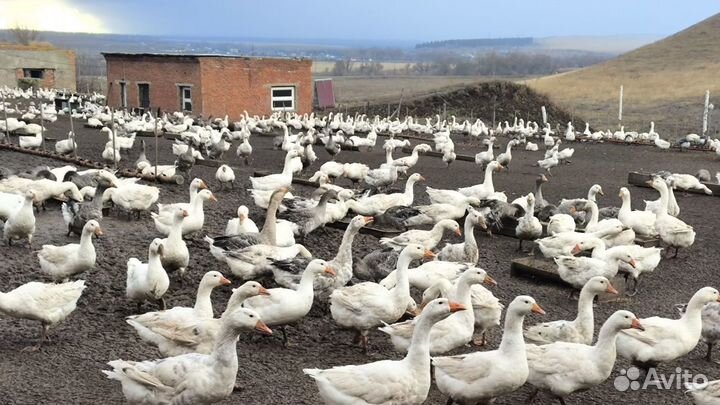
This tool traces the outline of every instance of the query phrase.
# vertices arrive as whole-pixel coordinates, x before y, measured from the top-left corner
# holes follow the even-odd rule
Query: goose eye
[[[525,303],[528,304],[529,304],[529,301],[526,300]]]
[[[252,315],[249,315],[250,318],[254,318],[254,315],[250,314]]]
[[[629,316],[626,315],[625,318],[628,319],[629,319]]]

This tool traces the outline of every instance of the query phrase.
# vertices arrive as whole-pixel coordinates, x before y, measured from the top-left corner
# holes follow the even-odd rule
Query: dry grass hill
[[[589,121],[594,128],[615,128],[617,124],[617,109],[620,84],[624,86],[624,103],[623,122],[627,130],[647,130],[650,121],[655,121],[656,127],[662,136],[673,138],[691,132],[700,133],[702,126],[702,115],[705,90],[711,90],[711,100],[720,98],[720,13],[669,37],[627,53],[607,62],[576,71],[527,81],[532,88],[548,95],[557,103]],[[720,117],[716,114],[716,124],[709,127],[712,134],[720,127]]]

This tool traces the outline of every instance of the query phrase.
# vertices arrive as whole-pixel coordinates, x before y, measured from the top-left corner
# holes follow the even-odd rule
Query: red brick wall
[[[192,100],[193,114],[200,114],[203,108],[202,103],[202,85],[200,73],[200,65],[197,58],[181,56],[176,57],[143,55],[137,56],[106,55],[108,88],[107,101],[108,105],[115,108],[120,108],[120,81],[127,81],[127,104],[129,109],[139,107],[138,83],[148,83],[150,88],[150,106],[154,111],[158,106],[164,111],[171,112],[180,110],[179,84],[187,84],[192,86]]]
[[[276,59],[266,58],[237,58],[205,57],[200,59],[203,87],[203,111],[206,116],[212,115],[216,117],[221,117],[227,114],[231,120],[236,119],[246,110],[249,114],[267,115],[271,114],[271,86],[295,86],[295,111],[302,114],[312,112],[312,87],[311,60]]]
[[[43,78],[39,80],[38,88],[55,88],[55,69],[44,68],[39,70],[43,70]],[[16,79],[20,80],[25,77],[24,68],[17,68],[16,71]]]

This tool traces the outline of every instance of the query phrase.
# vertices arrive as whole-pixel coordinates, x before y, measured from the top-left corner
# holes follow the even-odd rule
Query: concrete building
[[[268,58],[259,58],[213,55],[140,54],[117,53],[103,53],[107,66],[107,104],[116,108],[160,108],[165,111],[186,111],[195,115],[238,118],[246,110],[249,114],[267,115],[275,111],[294,111],[302,114],[312,111],[312,90],[311,60]]]
[[[47,45],[34,45],[26,46],[14,44],[0,44],[0,86],[16,87],[32,84],[45,88],[65,89],[76,92],[76,57],[73,51],[57,49]]]

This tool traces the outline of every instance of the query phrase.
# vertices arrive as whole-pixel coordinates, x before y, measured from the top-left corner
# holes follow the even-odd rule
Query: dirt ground
[[[36,353],[21,352],[22,348],[33,343],[40,332],[37,323],[0,316],[0,404],[124,404],[120,386],[100,373],[110,359],[144,360],[157,357],[157,352],[140,340],[123,318],[134,313],[134,307],[125,300],[126,262],[131,256],[146,260],[148,242],[158,235],[147,213],[137,222],[114,215],[101,220],[105,235],[94,243],[98,253],[97,268],[83,276],[88,286],[75,313],[51,332],[53,342]],[[352,332],[340,330],[330,317],[314,310],[298,327],[289,328],[290,347],[284,348],[277,337],[262,337],[249,333],[241,335],[237,348],[240,361],[238,382],[245,388],[221,403],[266,404],[321,404],[314,382],[300,371],[305,367],[328,367],[401,357],[393,350],[388,338],[379,331],[370,332],[371,355],[365,355],[351,344]],[[633,298],[596,306],[597,331],[601,322],[617,309],[629,309],[642,318],[656,315],[676,317],[675,303],[686,302],[698,288],[708,285],[720,286],[717,264],[720,259],[717,243],[720,197],[678,193],[682,219],[694,226],[698,235],[695,245],[677,259],[664,261],[643,283],[641,293]],[[574,144],[575,154],[570,165],[557,168],[543,192],[549,201],[585,196],[592,183],[601,183],[607,195],[600,200],[600,206],[619,205],[617,190],[626,184],[628,170],[648,172],[663,169],[694,174],[698,169],[720,170],[720,164],[714,154],[695,152],[663,152],[651,147],[599,144]],[[572,319],[576,311],[576,302],[568,300],[566,287],[509,276],[510,261],[518,256],[516,240],[500,236],[493,238],[478,234],[481,253],[480,265],[500,283],[492,291],[506,304],[517,294],[531,294],[548,313],[543,317],[534,315],[525,320],[527,324],[556,319]],[[205,234],[220,234],[240,203],[251,208],[251,217],[260,223],[263,216],[244,189],[248,186],[247,176],[256,168],[279,172],[284,158],[281,152],[271,150],[271,137],[253,136],[253,166],[235,170],[239,182],[234,191],[216,191],[219,201],[206,207]],[[692,403],[682,389],[618,392],[612,382],[629,363],[619,358],[612,375],[604,385],[569,397],[569,403],[628,404],[647,402],[658,404]],[[422,157],[414,170],[426,176],[427,182],[416,187],[417,202],[426,203],[425,184],[447,189],[482,182],[482,173],[476,165],[458,160],[447,170],[439,158]],[[206,271],[218,270],[229,276],[229,270],[212,258],[199,234],[189,246],[191,253],[189,281],[181,285],[173,278],[166,299],[170,306],[193,304],[197,282]],[[6,291],[28,281],[43,280],[36,257],[25,245],[0,248],[0,290]],[[506,191],[510,199],[531,191],[539,168],[531,166],[543,152],[516,151],[509,172],[495,175],[496,189]],[[58,205],[39,214],[34,248],[47,244],[63,244],[76,241],[76,237],[66,237]],[[720,378],[720,365],[704,361],[705,345],[701,344],[688,356],[659,368],[661,372],[674,373],[676,367],[707,375],[711,379]],[[308,236],[306,245],[317,258],[332,258],[341,240],[341,231],[331,229]],[[96,129],[78,129],[79,155],[98,161],[105,140]],[[0,166],[22,169],[37,165],[62,165],[57,161],[0,150]],[[338,161],[362,161],[374,167],[385,159],[379,150],[367,154],[343,151]],[[161,203],[187,201],[187,184],[181,186],[161,185]],[[357,258],[379,245],[374,237],[362,235],[356,239],[353,250]],[[643,209],[643,199],[656,199],[656,193],[649,189],[630,187],[635,208]],[[532,389],[524,387],[511,395],[497,399],[497,404],[521,404]],[[49,126],[48,136],[65,137],[69,123],[64,116]],[[222,311],[231,292],[229,288],[218,288],[213,295],[216,314]],[[193,173],[209,182],[211,189],[217,189],[213,168],[196,166]],[[169,140],[160,140],[160,163],[171,163]],[[445,404],[446,398],[433,386],[426,404]],[[500,329],[491,330],[487,350],[497,348],[501,335]],[[481,147],[467,143],[458,146],[458,152],[476,152]],[[137,148],[120,165],[132,166],[138,154]],[[241,167],[240,161],[232,154],[227,156],[233,166]],[[551,403],[554,399],[542,395],[534,402]],[[328,157],[324,150],[316,148],[321,161]],[[148,157],[153,157],[153,143],[148,141]],[[476,351],[477,347],[465,347],[456,353]],[[297,186],[297,193],[306,194],[311,190]]]

